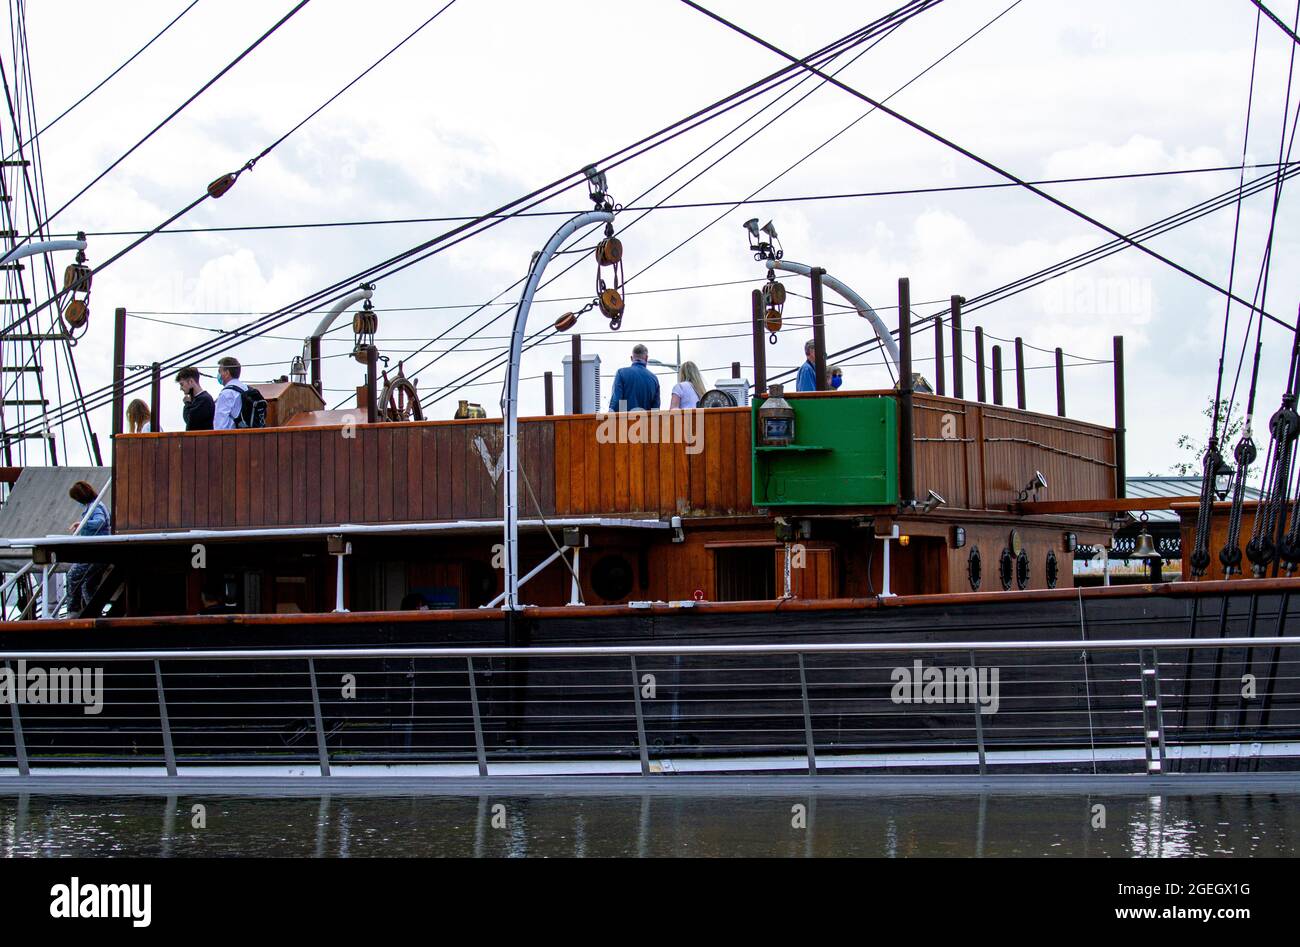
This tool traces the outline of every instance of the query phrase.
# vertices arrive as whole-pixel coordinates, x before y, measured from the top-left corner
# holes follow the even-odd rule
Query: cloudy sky
[[[781,59],[678,2],[458,0],[434,23],[286,141],[219,201],[207,201],[177,226],[212,227],[470,215],[487,211],[662,127],[780,67]],[[891,94],[1001,13],[1001,18],[891,100],[890,106],[1027,180],[1216,167],[1239,163],[1257,12],[1247,0],[1064,3],[1056,0],[948,0],[907,23],[846,68],[839,78],[877,99]],[[894,326],[897,278],[910,277],[915,311],[930,315],[954,292],[969,298],[1108,240],[1108,235],[1026,191],[1001,189],[656,211],[623,233],[630,295],[622,330],[614,334],[594,311],[578,322],[586,350],[601,355],[606,392],[633,343],[646,341],[654,358],[695,360],[711,382],[739,360],[750,375],[749,294],[763,272],[747,252],[742,221],[774,219],[789,259],[825,266],[877,306]],[[1030,408],[1054,410],[1050,349],[1065,348],[1070,414],[1111,422],[1111,336],[1126,338],[1131,473],[1167,472],[1184,431],[1203,440],[1225,312],[1224,298],[1156,260],[1131,249],[1071,276],[970,315],[993,337],[1024,337],[1028,350]],[[150,229],[283,134],[413,29],[444,2],[316,0],[54,221],[54,232],[90,231],[92,265],[132,239],[94,233]],[[439,234],[447,224],[157,235],[95,279],[91,328],[74,352],[87,391],[109,382],[113,308],[129,309],[128,364],[158,361]],[[817,84],[812,79],[776,104],[775,92],[610,172],[610,188],[620,202],[716,202],[991,183],[998,177],[881,113],[868,116],[772,184],[766,184],[865,113],[865,104],[831,85],[818,89],[775,122],[772,117]],[[200,0],[162,39],[42,138],[48,204],[61,206],[294,4]],[[432,392],[500,351],[510,328],[495,305],[430,345],[431,339],[514,283],[561,218],[516,219],[379,283],[380,350],[417,371],[422,391]],[[30,4],[28,31],[38,120],[51,119],[159,31],[188,1],[105,3]],[[1118,230],[1131,231],[1236,185],[1235,171],[1046,186],[1050,192]],[[710,8],[799,56],[883,15],[894,3],[778,2],[714,0]],[[1292,42],[1268,20],[1263,21],[1248,160],[1277,161]],[[1152,241],[1154,249],[1226,286],[1234,221],[1231,208]],[[1293,321],[1299,285],[1295,201],[1281,202],[1267,307]],[[231,347],[253,380],[281,375],[319,317],[306,315],[253,342]],[[1235,287],[1251,296],[1273,205],[1267,192],[1244,204]],[[1292,339],[1285,328],[1265,327],[1258,414],[1265,418],[1278,406]],[[332,334],[324,352],[329,405],[348,401],[365,371],[350,358],[351,330]],[[559,372],[568,339],[526,354],[523,410],[541,412],[543,371]],[[791,326],[768,351],[769,367],[798,364],[810,303],[795,295],[786,310]],[[595,266],[585,260],[540,294],[548,300],[591,297]],[[849,387],[884,387],[889,381],[877,354],[844,360]],[[831,351],[864,339],[867,323],[838,311],[827,320]],[[500,371],[461,393],[499,415]],[[1245,313],[1234,308],[1228,348],[1230,386],[1246,330]],[[541,327],[575,303],[555,301],[536,306],[529,328]],[[181,403],[167,384],[163,428],[178,428]],[[660,180],[758,112],[720,145],[661,185]],[[585,210],[577,188],[541,209]],[[688,185],[686,180],[755,130],[755,137]],[[451,416],[455,396],[428,406],[430,417]],[[1276,0],[1271,7],[1290,23],[1296,6]],[[721,219],[660,262],[654,261],[721,215]],[[918,337],[918,355],[932,356],[932,335]],[[70,428],[68,448],[75,460],[86,454]],[[93,418],[103,440],[111,423],[103,410]],[[487,324],[456,352],[449,346]]]

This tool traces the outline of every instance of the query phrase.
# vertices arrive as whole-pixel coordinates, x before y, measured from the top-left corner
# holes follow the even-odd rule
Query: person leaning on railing
[[[69,497],[82,505],[82,515],[72,526],[71,532],[83,536],[93,536],[105,534],[109,531],[109,517],[108,512],[91,484],[83,480],[75,482],[69,491]],[[88,604],[106,568],[105,563],[75,563],[68,572],[67,606],[69,614],[79,614]]]

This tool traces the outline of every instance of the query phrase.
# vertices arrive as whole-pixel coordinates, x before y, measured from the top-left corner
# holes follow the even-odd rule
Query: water
[[[0,856],[225,856],[354,857],[379,856],[579,857],[727,856],[1062,856],[1123,857],[1231,855],[1295,856],[1300,850],[1300,796],[1290,792],[1261,792],[1125,794],[1072,792],[1035,795],[1016,793],[765,793],[743,792],[619,794],[615,793],[368,796],[290,796],[0,795]],[[207,827],[196,827],[195,805],[202,805]]]

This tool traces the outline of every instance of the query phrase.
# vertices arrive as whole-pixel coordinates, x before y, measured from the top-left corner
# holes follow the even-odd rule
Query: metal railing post
[[[800,652],[797,656],[802,702],[802,708],[809,776],[817,776],[815,747],[807,683],[804,655]]]
[[[982,719],[982,709],[978,700],[974,700],[973,704],[975,712],[975,725],[977,744],[979,774],[982,776],[987,775],[987,764],[986,747]],[[975,651],[970,651],[969,656],[971,668],[977,671],[978,667],[975,658]]]
[[[314,724],[321,775],[328,778],[331,773],[320,702],[314,658],[309,657],[308,662],[314,717]]]
[[[153,661],[157,697],[166,767],[168,775],[173,777],[177,775],[177,769],[173,738],[170,726],[169,718],[159,660]]]
[[[648,753],[639,679],[636,658],[634,654],[629,656],[632,674],[636,718],[641,772],[643,776],[648,776],[650,772],[648,757]]]
[[[475,737],[476,755],[479,775],[485,778],[488,774],[484,738],[478,701],[473,658],[467,656],[466,661],[468,674],[470,698]]]
[[[18,706],[19,701],[15,698],[9,701],[11,720],[13,732],[16,762],[19,774],[23,776],[30,775],[29,765]],[[10,661],[5,661],[5,669],[13,673]]]

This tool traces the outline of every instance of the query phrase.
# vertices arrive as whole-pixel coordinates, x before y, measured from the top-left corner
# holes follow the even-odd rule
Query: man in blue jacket
[[[617,370],[610,407],[610,411],[655,410],[660,409],[660,388],[658,380],[647,367],[648,349],[644,344],[638,344],[633,348],[631,366]]]
[[[815,340],[810,340],[805,343],[805,351],[806,359],[799,369],[796,382],[796,391],[801,392],[818,390],[815,366]]]

